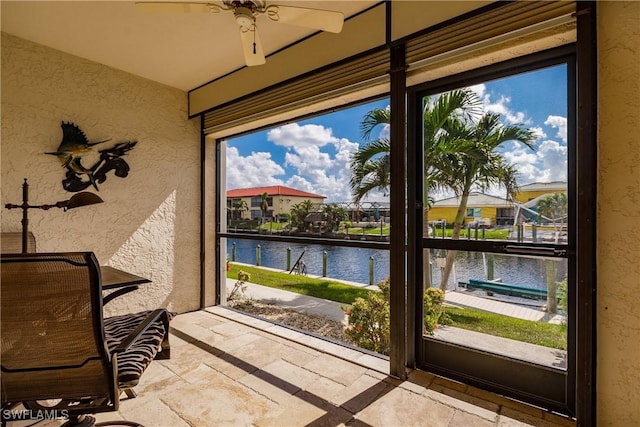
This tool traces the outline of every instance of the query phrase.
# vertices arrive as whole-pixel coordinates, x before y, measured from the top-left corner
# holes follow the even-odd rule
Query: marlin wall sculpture
[[[92,166],[88,168],[82,165],[81,160],[87,154],[94,153],[93,146],[110,141],[106,140],[94,142],[89,142],[83,131],[76,124],[63,122],[61,126],[63,134],[62,140],[57,151],[44,153],[56,156],[67,170],[66,177],[62,182],[63,188],[70,192],[78,192],[92,186],[99,191],[98,185],[106,181],[108,171],[114,170],[115,175],[122,178],[128,176],[130,167],[122,157],[136,145],[138,141],[128,141],[117,143],[113,147],[99,151],[99,160]]]

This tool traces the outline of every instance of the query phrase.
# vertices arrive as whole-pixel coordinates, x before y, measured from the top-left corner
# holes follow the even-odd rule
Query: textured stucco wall
[[[74,122],[84,131],[90,141],[112,140],[99,147],[127,140],[137,140],[138,144],[125,158],[131,169],[128,178],[119,178],[110,172],[106,181],[99,185],[99,196],[106,202],[65,212],[60,209],[29,211],[30,229],[36,235],[38,251],[94,251],[101,264],[108,264],[152,279],[153,283],[106,306],[109,313],[164,306],[180,312],[197,308],[199,304],[199,120],[187,120],[187,95],[182,91],[2,33],[2,90],[1,175],[2,203],[21,203],[23,178],[29,178],[31,204],[46,204],[67,199],[72,195],[61,187],[65,172],[57,158],[42,153],[56,150],[62,138],[61,121]],[[21,211],[2,209],[2,231],[20,231]],[[90,166],[96,160],[88,159],[85,165]]]
[[[598,2],[597,14],[598,30],[598,219],[598,252],[597,371],[598,426],[640,426],[640,32],[640,2],[627,2]]]

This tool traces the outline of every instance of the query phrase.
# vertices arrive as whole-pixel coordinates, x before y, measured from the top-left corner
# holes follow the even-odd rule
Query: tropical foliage
[[[326,223],[326,227],[327,231],[335,231],[339,228],[340,222],[347,218],[347,211],[342,207],[334,203],[323,205],[323,216]]]
[[[389,354],[390,348],[390,283],[388,279],[377,284],[381,292],[372,292],[368,294],[366,298],[356,298],[351,307],[344,309],[348,317],[348,324],[345,330],[345,334],[349,339],[353,343],[359,347],[383,354]]]
[[[548,219],[552,222],[556,231],[557,231],[561,220],[566,220],[568,212],[568,197],[566,193],[562,192],[558,192],[547,196],[539,201],[537,205],[537,210],[539,215]]]
[[[566,313],[568,309],[568,279],[566,278],[559,283],[558,288],[559,299],[558,306],[560,309]]]
[[[389,125],[390,121],[390,109],[375,109],[366,114],[361,123],[361,136],[368,142],[352,154],[350,161],[352,173],[350,184],[355,203],[360,202],[367,194],[374,190],[382,191],[385,195],[388,194],[390,183],[390,141],[388,138],[379,138],[370,142],[370,137],[374,129],[380,126]]]
[[[296,204],[291,207],[290,212],[291,226],[299,231],[307,231],[308,225],[305,221],[305,219],[311,212],[313,206],[312,201],[308,199]]]
[[[247,204],[247,203],[244,199],[240,199],[236,201],[235,201],[232,207],[233,209],[234,214],[233,215],[233,219],[241,219],[242,217],[242,212],[250,210]]]
[[[497,149],[507,141],[515,141],[533,149],[534,133],[518,125],[504,125],[500,114],[481,111],[481,102],[476,93],[469,89],[459,89],[442,94],[434,98],[424,98],[423,106],[424,200],[429,201],[429,192],[435,190],[452,191],[460,200],[455,221],[453,225],[452,239],[459,239],[466,212],[467,202],[472,190],[485,191],[491,188],[503,188],[506,192],[507,198],[511,199],[517,190],[517,172]],[[390,181],[389,168],[390,140],[378,139],[363,145],[352,157],[351,165],[352,171],[351,187],[355,201],[362,199],[368,192],[377,189],[388,192]],[[363,137],[368,139],[375,127],[389,123],[390,110],[375,110],[368,113],[361,122],[361,132]],[[449,251],[439,287],[446,288],[455,256],[455,251]],[[428,221],[428,209],[424,214],[425,228]]]
[[[532,149],[535,138],[533,132],[518,125],[506,125],[502,123],[500,115],[495,113],[485,113],[477,120],[464,120],[461,116],[452,115],[442,128],[449,136],[445,138],[445,143],[438,146],[440,154],[437,165],[438,184],[452,190],[461,199],[453,226],[452,239],[458,239],[464,222],[469,194],[475,189],[483,192],[492,188],[501,188],[505,190],[507,199],[512,199],[517,191],[517,171],[514,166],[510,165],[498,148],[507,141],[516,141]],[[455,250],[447,252],[447,259],[440,284],[441,290],[446,288],[455,257]]]
[[[440,289],[431,287],[425,290],[423,301],[423,310],[424,332],[432,336],[439,325],[447,325],[452,323],[452,321],[445,311],[445,308],[443,304],[445,299],[445,293]]]
[[[264,220],[267,215],[268,207],[268,194],[269,193],[265,192],[261,195],[261,200],[260,205],[262,222],[264,223]]]
[[[389,354],[390,344],[390,281],[388,278],[376,284],[381,292],[372,292],[364,298],[356,298],[351,307],[343,309],[348,316],[348,324],[344,332],[351,342],[360,347],[383,354]],[[433,335],[438,326],[452,323],[443,306],[445,295],[442,290],[435,288],[429,288],[425,291],[423,316],[425,333]]]

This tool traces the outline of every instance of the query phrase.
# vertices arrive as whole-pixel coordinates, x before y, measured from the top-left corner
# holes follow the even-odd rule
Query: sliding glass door
[[[416,366],[558,411],[572,413],[575,351],[576,235],[576,211],[575,68],[571,46],[523,58],[409,89],[409,186],[417,200],[415,209],[410,211],[409,230],[410,284],[416,287]]]

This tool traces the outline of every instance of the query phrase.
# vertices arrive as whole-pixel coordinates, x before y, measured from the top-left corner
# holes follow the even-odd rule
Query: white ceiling
[[[1,1],[1,31],[150,79],[183,90],[189,90],[244,66],[244,62],[237,25],[231,12],[196,14],[145,14],[131,1]],[[265,54],[269,54],[313,33],[313,30],[271,21],[266,16],[259,16],[257,21]],[[339,11],[348,17],[379,2],[375,0],[288,1],[280,0],[273,3]]]

